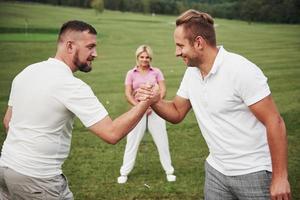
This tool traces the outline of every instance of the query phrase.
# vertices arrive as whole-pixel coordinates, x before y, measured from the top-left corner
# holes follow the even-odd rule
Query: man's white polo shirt
[[[233,53],[227,52],[223,47],[219,47],[218,53],[212,68],[208,75],[203,79],[199,69],[195,67],[188,67],[186,71],[177,94],[179,96],[190,100],[193,109],[201,131],[207,143],[210,153],[207,159],[208,163],[217,170],[225,175],[229,176],[246,174],[262,170],[272,171],[270,154],[267,140],[265,127],[253,114],[247,107],[261,100],[270,94],[270,90],[267,83],[267,79],[258,67],[243,57]]]
[[[3,146],[0,160],[0,164],[8,167],[22,174],[39,178],[48,178],[62,173],[61,166],[68,155],[70,149],[73,124],[73,119],[75,115],[81,120],[87,128],[107,116],[107,112],[103,106],[98,100],[88,85],[79,79],[73,76],[72,72],[66,64],[56,59],[50,58],[46,61],[34,64],[29,66],[16,76],[12,84],[11,92],[8,106],[12,106],[12,117],[9,126],[8,134]]]

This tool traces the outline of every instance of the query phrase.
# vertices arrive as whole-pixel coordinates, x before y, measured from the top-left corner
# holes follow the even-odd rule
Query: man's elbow
[[[272,117],[274,118],[269,118],[271,119],[266,122],[269,124],[273,124],[274,126],[274,124],[280,127],[285,127],[285,123],[283,119],[280,114],[277,114]]]
[[[113,145],[117,144],[122,138],[118,137],[116,133],[111,132],[110,134],[107,134],[107,137],[100,137],[107,143]]]
[[[173,124],[177,124],[181,122],[183,119],[184,118],[182,118],[178,116],[179,117],[173,118],[168,119],[166,120]]]
[[[279,115],[275,115],[269,120],[264,123],[267,128],[268,129],[272,128],[273,129],[280,130],[280,132],[286,134],[286,128],[285,123],[282,117],[278,114]]]
[[[115,138],[111,138],[107,140],[104,141],[107,143],[112,145],[116,145],[120,140],[120,139]]]
[[[280,127],[285,130],[286,128],[284,120],[280,115],[278,115],[277,120],[277,122]]]

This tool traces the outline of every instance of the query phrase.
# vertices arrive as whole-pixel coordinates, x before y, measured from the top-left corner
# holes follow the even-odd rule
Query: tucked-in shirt
[[[160,69],[153,67],[149,67],[148,73],[144,74],[140,73],[137,68],[138,67],[134,67],[134,68],[128,71],[126,77],[125,81],[125,85],[132,85],[133,91],[137,90],[140,86],[142,84],[155,84],[159,82],[164,80],[164,77]]]
[[[55,176],[62,173],[61,167],[69,153],[71,142],[71,134],[73,126],[73,119],[75,115],[79,118],[86,127],[91,126],[102,119],[108,114],[104,107],[98,100],[89,86],[78,78],[74,77],[69,67],[63,62],[52,58],[47,59],[49,60],[38,63],[29,66],[16,76],[13,81],[8,105],[12,107],[12,117],[9,124],[9,129],[6,140],[3,145],[0,161],[0,165],[6,166],[22,174],[39,178],[46,178]]]
[[[271,94],[267,83],[267,79],[259,68],[254,64],[242,56],[228,52],[222,47],[220,47],[212,68],[207,76],[202,77],[199,69],[195,67],[188,67],[186,71],[177,94],[179,96],[190,100],[190,101],[203,136],[207,143],[210,152],[207,161],[210,165],[220,172],[228,176],[245,174],[263,170],[272,171],[271,163],[271,159],[268,145],[265,126],[260,122],[250,110],[248,106],[252,105]]]

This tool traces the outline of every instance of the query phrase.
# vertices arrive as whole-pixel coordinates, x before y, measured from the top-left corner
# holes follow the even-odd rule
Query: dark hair
[[[176,26],[183,26],[186,33],[185,37],[192,43],[198,35],[202,37],[212,46],[216,46],[216,36],[214,26],[214,21],[212,17],[208,14],[203,12],[195,11],[197,10],[190,9],[185,12],[179,16],[176,20]]]
[[[59,36],[58,40],[60,41],[61,40],[61,36],[65,33],[69,31],[75,31],[80,32],[87,31],[91,34],[97,35],[97,32],[94,27],[89,24],[86,23],[82,21],[75,20],[71,20],[63,24],[59,32]]]

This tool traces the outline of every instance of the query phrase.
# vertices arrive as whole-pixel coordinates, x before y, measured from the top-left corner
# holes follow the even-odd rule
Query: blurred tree
[[[177,1],[176,4],[177,9],[177,13],[181,13],[188,9],[189,8],[189,4],[187,0],[182,0],[184,1]],[[196,10],[200,10],[202,9],[198,9]]]
[[[251,22],[256,21],[259,16],[259,13],[260,9],[263,5],[263,0],[243,0],[245,1],[241,1],[240,8],[240,17],[245,20],[248,21],[249,24],[251,24]]]
[[[133,12],[151,13],[168,14],[177,15],[190,8],[210,13],[214,17],[233,19],[239,19],[246,20],[250,23],[254,21],[272,22],[279,23],[300,23],[300,0],[99,0],[101,1],[95,0],[20,0],[18,1],[33,2],[48,3],[48,4],[69,6],[86,7],[92,7],[102,12],[104,8],[112,10],[128,11]]]
[[[102,13],[104,10],[104,4],[103,0],[92,0],[90,1],[90,5],[96,12],[97,13]]]
[[[104,7],[107,9],[114,10],[118,10],[119,8],[120,0],[104,0]]]
[[[150,13],[149,0],[142,0],[142,12],[145,13]]]

